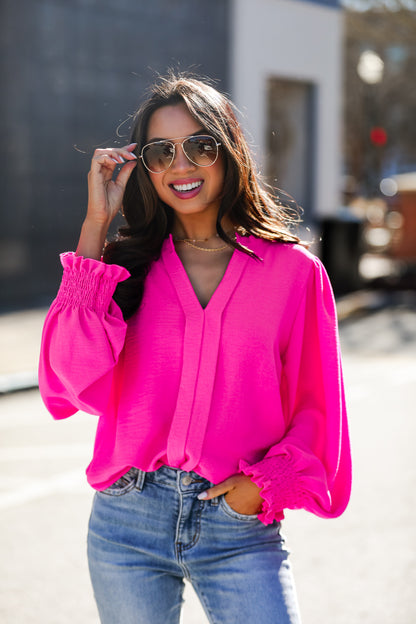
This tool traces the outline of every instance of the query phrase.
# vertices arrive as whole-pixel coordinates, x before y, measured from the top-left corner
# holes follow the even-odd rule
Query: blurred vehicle
[[[407,261],[416,263],[416,172],[395,175],[391,179],[396,186],[396,193],[389,199],[389,210],[386,216],[386,222],[392,235],[390,248],[391,256]]]

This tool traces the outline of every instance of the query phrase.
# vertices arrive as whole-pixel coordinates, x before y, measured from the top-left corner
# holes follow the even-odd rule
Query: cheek
[[[223,185],[225,181],[226,165],[224,158],[220,155],[218,159],[214,165],[213,166],[213,172],[216,179],[217,184],[221,186],[223,186]]]
[[[218,191],[222,191],[225,181],[225,174],[224,167],[220,166],[216,172],[215,170],[215,185]]]
[[[163,192],[163,186],[161,182],[160,176],[156,175],[158,174],[153,174],[149,172],[149,178],[152,185],[158,195],[160,196],[160,193]]]

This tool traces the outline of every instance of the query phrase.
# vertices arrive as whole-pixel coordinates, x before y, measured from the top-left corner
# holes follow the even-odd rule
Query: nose
[[[175,153],[173,162],[171,166],[171,170],[187,170],[195,168],[195,166],[187,157],[185,153],[181,144],[176,142],[175,147]]]

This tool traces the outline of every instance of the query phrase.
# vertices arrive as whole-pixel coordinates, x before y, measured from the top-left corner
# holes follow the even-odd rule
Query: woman
[[[322,265],[286,227],[283,207],[260,185],[244,138],[228,98],[201,81],[180,76],[161,79],[135,117],[132,143],[125,147],[95,150],[89,175],[89,202],[76,253],[62,254],[63,281],[45,322],[40,367],[40,389],[47,408],[57,420],[81,410],[100,416],[93,459],[87,470],[88,481],[96,491],[89,527],[88,550],[91,577],[102,624],[169,624],[179,621],[184,577],[191,581],[211,622],[281,624],[300,622],[291,572],[280,531],[284,508],[303,508],[322,517],[336,517],[344,511],[350,494],[350,456],[333,294]],[[121,208],[127,222],[115,241],[105,244],[109,225]]]

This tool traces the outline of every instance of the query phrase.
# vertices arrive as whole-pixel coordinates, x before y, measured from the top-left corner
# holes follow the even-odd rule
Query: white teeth
[[[179,185],[172,184],[174,185],[172,185],[175,190],[179,192],[189,191],[193,189],[197,188],[202,185],[202,180],[191,183]]]

